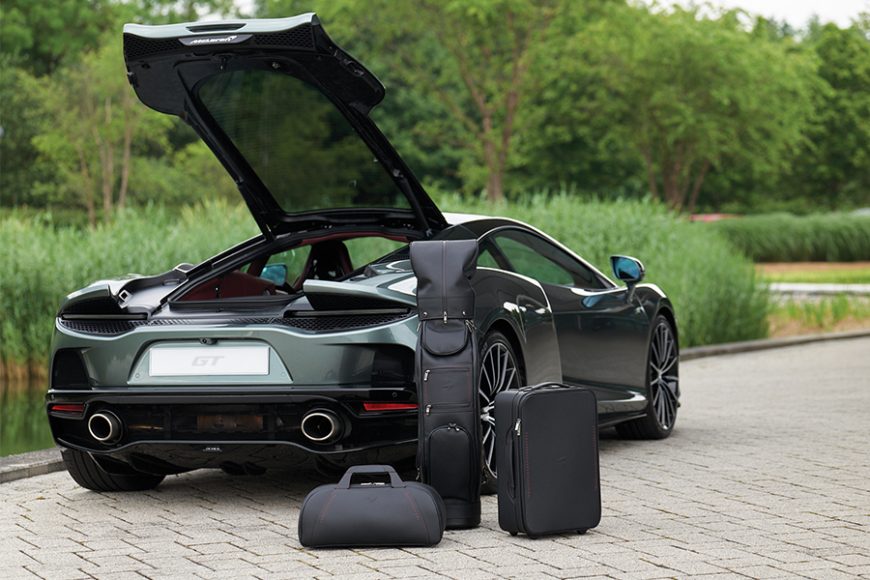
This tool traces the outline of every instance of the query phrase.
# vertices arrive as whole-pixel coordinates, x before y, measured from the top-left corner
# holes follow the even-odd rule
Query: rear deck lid
[[[183,118],[196,130],[232,175],[260,228],[269,237],[286,233],[341,227],[366,227],[426,236],[447,226],[443,216],[368,114],[384,97],[384,87],[368,70],[332,42],[313,13],[288,18],[149,26],[130,24],[124,26],[124,50],[129,79],[141,101],[151,108]]]

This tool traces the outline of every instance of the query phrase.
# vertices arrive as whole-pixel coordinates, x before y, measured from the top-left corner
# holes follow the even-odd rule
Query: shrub
[[[55,314],[63,296],[95,280],[120,276],[130,273],[156,274],[184,261],[195,263],[258,232],[245,207],[221,202],[212,202],[176,211],[157,206],[133,209],[120,213],[114,221],[91,230],[57,226],[44,216],[11,216],[0,219],[0,247],[4,247],[4,271],[0,280],[0,356],[10,367],[32,363],[44,366]],[[649,281],[659,284],[674,301],[683,346],[756,338],[766,334],[767,293],[758,284],[752,266],[712,230],[673,216],[660,206],[649,202],[581,202],[568,196],[536,197],[510,205],[496,206],[446,196],[441,205],[449,210],[513,217],[537,226],[566,244],[607,273],[610,253],[631,254],[646,262]]]
[[[804,215],[802,217],[786,214],[774,214],[750,216],[716,222],[708,225],[722,234],[741,251],[756,262],[844,261],[855,261],[870,260],[870,216],[838,213]]]

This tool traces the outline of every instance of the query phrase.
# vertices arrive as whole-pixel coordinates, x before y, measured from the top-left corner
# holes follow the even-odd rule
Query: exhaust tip
[[[301,422],[301,429],[304,436],[309,440],[318,443],[327,443],[339,438],[341,427],[339,419],[334,412],[326,410],[316,410],[308,413],[304,416]]]
[[[115,414],[110,411],[102,411],[92,414],[88,421],[88,431],[93,438],[101,443],[110,444],[115,442],[120,439],[122,432],[122,427],[120,419]]]

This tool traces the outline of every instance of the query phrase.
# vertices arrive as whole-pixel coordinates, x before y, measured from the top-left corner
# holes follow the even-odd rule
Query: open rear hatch
[[[159,111],[181,117],[193,127],[229,171],[260,228],[269,239],[281,234],[328,229],[381,228],[389,232],[403,232],[411,237],[426,237],[447,226],[442,214],[368,114],[384,97],[384,86],[367,69],[331,41],[314,13],[288,18],[149,26],[130,24],[124,25],[124,52],[130,82],[142,102]]]

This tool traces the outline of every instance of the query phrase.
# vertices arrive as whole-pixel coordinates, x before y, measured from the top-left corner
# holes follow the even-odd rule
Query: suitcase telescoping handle
[[[405,487],[405,482],[399,476],[393,467],[388,465],[362,465],[349,468],[339,482],[336,487],[342,489],[348,489],[354,476],[357,475],[377,475],[384,474],[389,476],[390,481],[389,485],[394,488]]]
[[[515,430],[513,427],[507,432],[506,441],[507,452],[505,454],[509,461],[509,465],[503,467],[501,471],[503,477],[509,478],[508,481],[509,482],[508,489],[510,498],[513,499],[516,497],[516,479],[514,459],[515,448],[514,437]],[[507,474],[503,473],[507,470]]]

